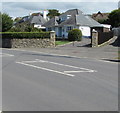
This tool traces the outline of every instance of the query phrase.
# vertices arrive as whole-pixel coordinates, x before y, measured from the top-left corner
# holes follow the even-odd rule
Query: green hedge
[[[46,38],[50,38],[50,32],[39,32],[41,33],[37,32],[3,32],[1,33],[0,34],[1,36],[2,34],[2,38],[43,38],[41,39]]]
[[[69,31],[68,36],[68,40],[71,41],[81,41],[82,39],[82,34],[81,30],[77,29],[73,29]]]

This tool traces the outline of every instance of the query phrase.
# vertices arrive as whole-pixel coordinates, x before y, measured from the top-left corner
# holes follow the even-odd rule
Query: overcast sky
[[[29,0],[29,3],[28,0],[21,0],[19,1],[21,2],[17,2],[20,0],[13,0],[10,1],[6,0],[3,1],[2,2],[2,12],[9,14],[12,17],[20,17],[29,15],[30,12],[37,12],[44,9],[57,9],[61,11],[59,12],[63,12],[68,10],[69,9],[73,9],[77,8],[81,10],[82,11],[84,12],[82,13],[88,14],[97,13],[99,11],[104,12],[102,13],[111,12],[113,10],[118,8],[118,1],[120,0],[114,0],[114,3],[113,0],[94,0],[91,2],[87,2],[87,0],[83,2],[83,0],[80,1],[79,3],[78,0],[74,0],[75,1],[73,2],[72,2],[73,0],[67,0],[69,1],[65,2],[58,0],[61,2],[53,2],[56,0],[52,0],[48,2],[46,1],[48,0],[42,0],[45,2],[43,2],[39,0],[39,3],[38,0]]]

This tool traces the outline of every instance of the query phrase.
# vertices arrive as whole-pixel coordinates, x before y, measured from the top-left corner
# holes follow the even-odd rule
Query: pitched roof
[[[85,15],[77,15],[76,17],[77,21],[76,19],[77,23],[77,25],[89,26],[90,27],[97,26],[101,26],[101,24],[96,21],[89,16]]]
[[[58,26],[58,22],[59,18],[60,17],[56,16],[54,17],[47,22],[43,24],[43,26],[48,27]]]
[[[73,15],[71,16],[82,14],[83,12],[78,9],[73,9],[69,10],[59,16],[69,15]]]
[[[91,17],[95,20],[97,21],[101,19],[108,19],[109,13],[102,13],[99,11],[98,13],[92,14],[92,16]]]
[[[59,26],[70,25],[79,25],[92,27],[95,26],[100,26],[100,23],[99,23],[91,18],[90,16],[87,16],[82,13],[83,12],[78,9],[72,9],[74,10],[69,10],[64,13],[58,17],[55,17],[50,20],[46,23],[44,24],[46,28],[47,27]],[[64,16],[66,16],[67,15],[72,15],[68,18],[70,19],[66,19],[65,21],[61,21],[60,23],[60,18]]]
[[[47,22],[46,21],[41,15],[35,15],[37,16],[30,15],[32,16],[26,16],[21,19],[18,23],[21,23],[26,22],[30,24],[38,24],[42,25]]]
[[[70,25],[76,25],[76,16],[74,15],[72,16],[68,19],[67,20],[60,23],[59,26]]]
[[[40,15],[36,16],[32,16],[30,19],[30,23],[33,24],[41,24],[42,25],[47,21]]]

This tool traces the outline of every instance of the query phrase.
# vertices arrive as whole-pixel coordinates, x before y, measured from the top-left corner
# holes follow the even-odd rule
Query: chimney
[[[43,17],[46,21],[47,17],[47,10],[44,10],[43,13]]]

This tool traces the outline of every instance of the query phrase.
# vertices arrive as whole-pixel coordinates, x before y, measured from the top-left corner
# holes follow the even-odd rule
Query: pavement
[[[87,58],[73,57],[69,55],[63,55],[59,53],[60,55],[49,52],[49,53],[44,52],[27,50],[19,49],[2,49],[2,53],[0,55],[2,59],[2,110],[5,111],[118,111],[118,63],[108,62],[103,61],[96,59]],[[66,48],[69,50],[69,44]],[[52,50],[50,49],[41,49],[44,50]],[[79,48],[78,46],[74,48]],[[56,48],[54,49],[56,52]],[[63,47],[56,47],[61,48]],[[71,50],[74,51],[76,50]]]
[[[73,47],[73,43],[68,44],[59,46],[57,46],[54,48],[24,48],[24,50],[33,51],[43,52],[51,54],[52,52],[52,54],[67,55],[78,57],[85,58],[97,59],[102,60],[110,61],[114,62],[118,62],[120,60],[117,60],[118,56],[118,46],[115,45],[117,38],[118,37],[114,37],[114,39],[109,43],[111,44],[100,47],[91,48],[90,46],[91,40],[87,38],[82,38],[84,39],[80,42],[75,42]],[[23,48],[22,49],[23,51]]]

